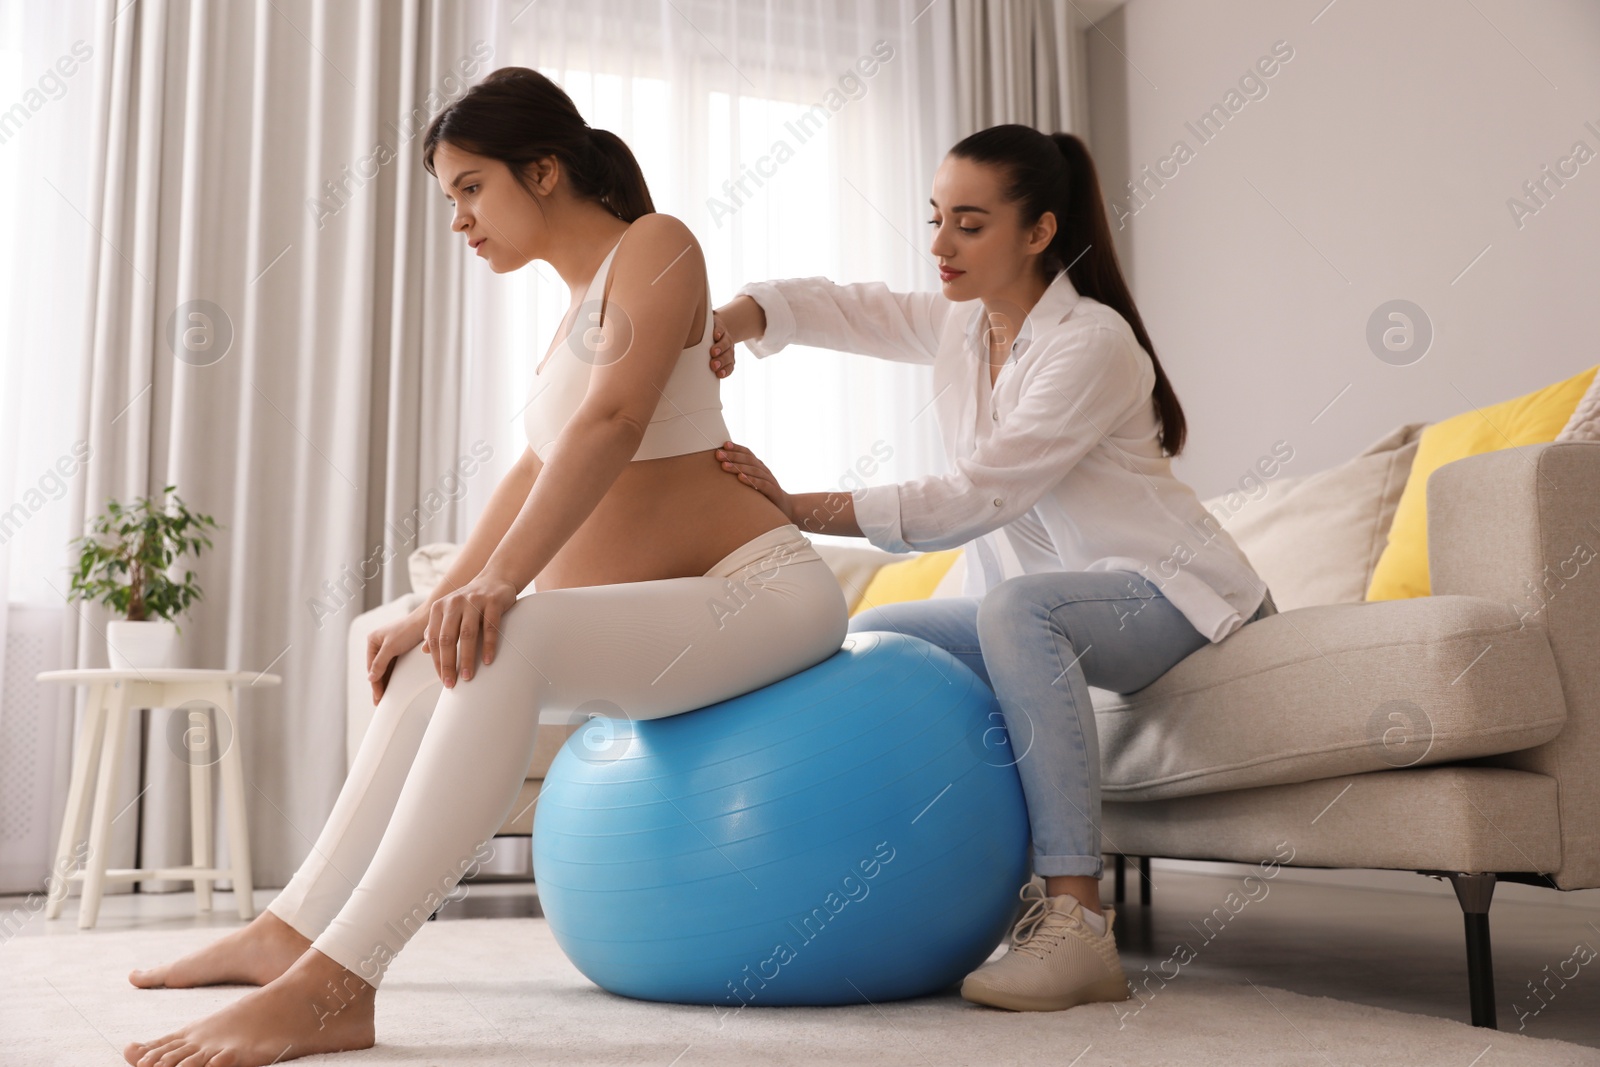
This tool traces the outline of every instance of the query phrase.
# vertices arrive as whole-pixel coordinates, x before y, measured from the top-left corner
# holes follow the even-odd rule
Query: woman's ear
[[[548,197],[557,184],[564,176],[564,171],[558,158],[554,154],[533,161],[525,165],[525,174],[539,196]]]
[[[1049,247],[1055,237],[1057,230],[1056,216],[1052,211],[1045,211],[1029,231],[1027,249],[1030,254],[1036,254],[1041,253]]]

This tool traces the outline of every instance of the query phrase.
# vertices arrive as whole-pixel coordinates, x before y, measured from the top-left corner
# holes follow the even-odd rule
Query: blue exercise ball
[[[534,820],[534,868],[542,907],[557,942],[579,971],[606,991],[645,1000],[726,1006],[859,1004],[919,996],[950,988],[985,960],[1008,932],[1028,870],[1029,833],[1024,799],[997,703],[982,679],[948,653],[919,638],[889,632],[857,632],[829,659],[767,687],[691,712],[654,720],[596,716],[566,742],[545,777]]]

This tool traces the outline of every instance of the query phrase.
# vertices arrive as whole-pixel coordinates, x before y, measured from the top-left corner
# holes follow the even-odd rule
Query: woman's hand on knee
[[[413,611],[402,618],[375,628],[368,634],[366,650],[367,671],[375,705],[380,701],[395,663],[401,655],[415,647],[423,640],[427,623],[427,614]]]
[[[422,647],[432,654],[438,675],[446,687],[453,687],[457,678],[469,679],[474,675],[480,654],[485,665],[491,663],[498,647],[501,619],[506,611],[516,603],[518,591],[511,583],[492,575],[481,574],[469,583],[436,599],[430,609]]]

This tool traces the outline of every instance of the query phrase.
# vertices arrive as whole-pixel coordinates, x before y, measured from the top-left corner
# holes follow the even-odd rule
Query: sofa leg
[[[1138,856],[1140,876],[1140,902],[1142,907],[1149,907],[1151,902],[1153,882],[1150,876],[1150,857],[1146,856]]]
[[[1496,879],[1494,873],[1465,873],[1447,872],[1463,912],[1466,940],[1471,1020],[1473,1025],[1497,1030],[1497,1022],[1488,912]]]
[[[1120,905],[1124,902],[1125,892],[1126,856],[1119,853],[1114,856],[1114,903]]]

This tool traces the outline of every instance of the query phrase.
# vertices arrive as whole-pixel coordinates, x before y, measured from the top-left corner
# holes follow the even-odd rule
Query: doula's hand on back
[[[724,378],[733,372],[735,362],[734,343],[729,336],[720,312],[714,312],[713,342],[710,352],[712,371],[720,378]]]
[[[765,311],[753,297],[743,294],[713,311],[713,343],[711,347],[712,369],[720,377],[726,377],[734,368],[734,346],[741,342],[760,339],[765,336],[767,325]]]

